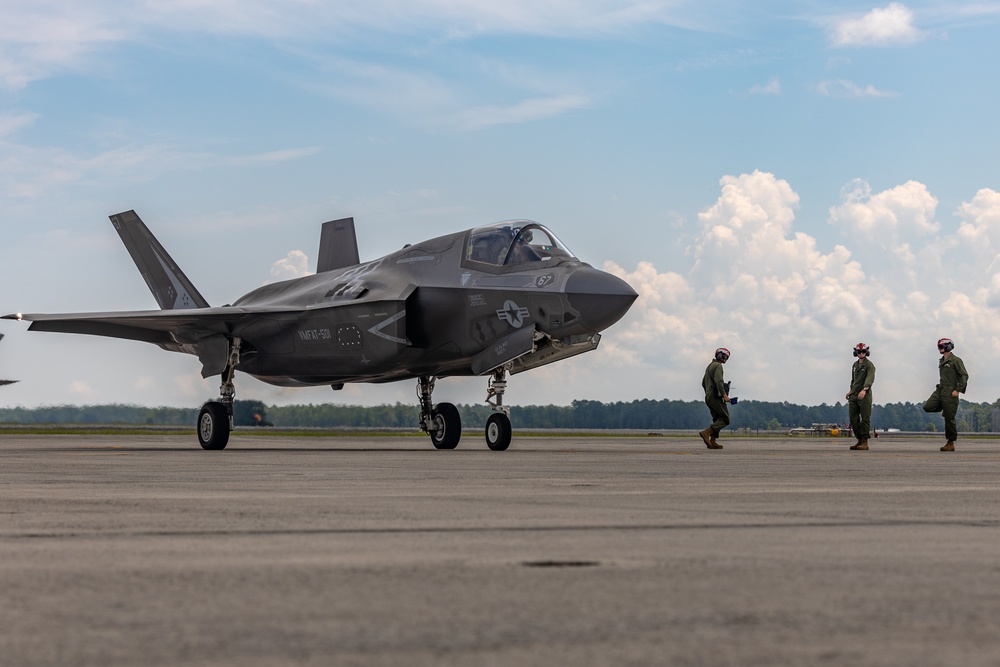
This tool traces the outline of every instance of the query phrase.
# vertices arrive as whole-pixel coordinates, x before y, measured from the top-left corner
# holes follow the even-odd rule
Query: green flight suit
[[[713,360],[706,369],[702,384],[705,394],[705,402],[710,411],[713,421],[710,427],[713,436],[717,437],[722,429],[730,424],[728,405],[722,397],[728,394],[724,381],[723,363]]]
[[[953,391],[965,393],[969,376],[962,359],[952,353],[949,357],[942,356],[939,362],[939,383],[923,406],[924,412],[942,412],[945,424],[945,433],[948,441],[953,442],[957,439],[957,433],[956,416],[959,405],[959,397],[952,396]]]
[[[853,364],[849,398],[848,397],[849,418],[853,434],[860,441],[868,440],[870,435],[870,423],[873,401],[871,387],[875,379],[876,366],[867,358],[859,359]],[[859,398],[858,395],[863,388],[867,390],[864,398]]]

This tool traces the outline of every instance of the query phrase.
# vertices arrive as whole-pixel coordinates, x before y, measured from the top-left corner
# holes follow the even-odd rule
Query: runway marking
[[[338,528],[322,529],[183,531],[157,531],[81,533],[8,533],[1,536],[9,540],[81,539],[106,540],[126,537],[139,538],[197,538],[283,536],[458,534],[558,532],[568,533],[577,532],[621,531],[635,532],[652,531],[703,531],[726,530],[862,528],[931,527],[1000,528],[1000,518],[979,521],[943,519],[938,520],[838,521],[813,521],[778,523],[662,524],[608,525],[578,526],[570,525],[540,526],[452,527]]]
[[[520,563],[522,566],[540,568],[566,568],[595,567],[602,564],[598,561],[526,561]]]
[[[651,455],[697,457],[719,457],[725,460],[737,456],[767,457],[771,458],[812,457],[867,460],[883,460],[899,458],[944,461],[979,459],[996,459],[1000,454],[1000,449],[995,451],[969,450],[944,454],[935,449],[927,451],[883,450],[861,453],[837,450],[794,450],[786,451],[764,450],[750,448],[715,451],[694,448],[673,450],[651,449],[638,445],[634,448],[610,449],[578,448],[533,449],[528,445],[524,448],[515,447],[504,453],[504,457],[529,456],[549,454],[630,455]],[[494,458],[496,454],[485,448],[469,448],[444,451],[422,446],[406,447],[323,446],[309,447],[233,447],[220,452],[208,452],[195,447],[105,445],[82,445],[71,448],[63,447],[32,448],[31,452],[72,453],[116,453],[120,454],[154,452],[184,453],[207,457],[233,457],[242,454],[285,453],[408,453],[451,457],[475,455]]]

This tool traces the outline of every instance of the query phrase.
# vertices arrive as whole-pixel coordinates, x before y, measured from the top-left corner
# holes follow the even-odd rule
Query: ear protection
[[[944,352],[951,352],[954,348],[954,344],[952,340],[947,338],[941,338],[937,344],[938,348]]]

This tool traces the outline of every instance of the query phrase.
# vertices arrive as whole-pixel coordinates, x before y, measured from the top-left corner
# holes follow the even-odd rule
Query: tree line
[[[579,399],[566,406],[547,405],[512,406],[511,417],[517,428],[606,430],[611,429],[684,430],[703,428],[710,419],[703,401],[643,400],[608,403]],[[237,400],[234,405],[234,421],[239,427],[249,425],[294,427],[417,428],[419,408],[411,404],[367,406],[326,404],[267,406],[261,401]],[[106,424],[192,426],[197,418],[198,408],[146,407],[122,404],[81,406],[62,405],[33,408],[0,408],[0,424]],[[849,416],[846,403],[824,404],[817,406],[746,400],[731,407],[732,427],[769,431],[777,431],[819,423],[846,425]],[[873,406],[872,425],[878,429],[892,428],[907,431],[937,431],[944,428],[940,415],[925,413],[919,403],[892,403]],[[958,426],[962,432],[1000,432],[1000,400],[993,403],[973,403],[962,400],[957,416]],[[464,425],[471,428],[483,426],[491,413],[490,406],[484,405],[458,405]]]

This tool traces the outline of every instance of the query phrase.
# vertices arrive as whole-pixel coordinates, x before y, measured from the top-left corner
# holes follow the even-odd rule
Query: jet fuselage
[[[528,349],[586,341],[618,320],[637,296],[625,282],[580,261],[567,252],[546,252],[551,234],[536,224],[530,228],[546,241],[528,260],[506,263],[478,261],[470,245],[477,230],[453,234],[415,244],[371,262],[261,287],[235,301],[234,307],[274,309],[273,316],[259,316],[245,326],[236,325],[231,333],[242,340],[239,369],[275,385],[295,386],[388,381],[430,375],[439,376],[478,375],[490,370],[474,362],[487,348],[520,332],[533,332],[510,341],[522,355],[530,356]],[[534,224],[517,220],[524,227]]]

